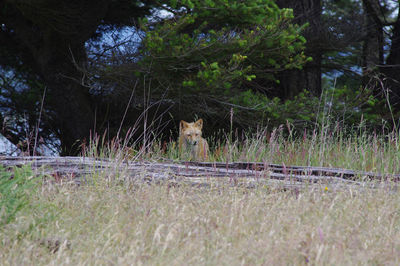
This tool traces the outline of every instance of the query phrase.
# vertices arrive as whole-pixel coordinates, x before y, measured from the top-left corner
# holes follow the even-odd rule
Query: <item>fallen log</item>
[[[133,181],[159,182],[163,181],[188,183],[199,185],[210,185],[216,183],[227,183],[231,185],[243,185],[249,187],[260,185],[277,185],[287,188],[297,188],[314,185],[336,189],[346,186],[367,187],[386,187],[397,190],[400,175],[394,175],[357,171],[335,168],[304,166],[289,166],[256,162],[235,162],[231,163],[211,162],[175,162],[171,161],[163,162],[136,161],[116,160],[85,157],[42,157],[38,156],[24,157],[13,157],[1,156],[0,164],[7,168],[28,165],[38,174],[55,177],[55,179],[67,179],[79,184],[88,181],[93,174],[103,176],[109,180],[120,178]]]

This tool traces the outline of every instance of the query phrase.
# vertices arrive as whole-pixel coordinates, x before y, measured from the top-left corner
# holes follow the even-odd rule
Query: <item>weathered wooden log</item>
[[[138,161],[115,160],[84,157],[10,157],[2,156],[0,160],[0,164],[6,167],[29,165],[38,174],[52,176],[56,179],[70,179],[77,183],[87,182],[93,174],[100,175],[109,179],[113,179],[122,177],[126,180],[134,180],[183,182],[200,185],[209,185],[213,183],[226,183],[234,185],[243,185],[251,187],[258,185],[278,185],[288,188],[296,188],[313,185],[326,186],[336,189],[344,186],[369,187],[388,187],[392,189],[397,189],[397,183],[400,179],[400,175],[393,175],[349,170],[345,169],[321,167],[301,166],[288,166],[255,162],[236,162],[232,163],[210,162],[176,162],[170,161],[160,162]],[[365,182],[374,180],[377,182]]]

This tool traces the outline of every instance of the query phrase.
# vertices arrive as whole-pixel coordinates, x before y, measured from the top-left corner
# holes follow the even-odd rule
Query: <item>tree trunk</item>
[[[63,154],[73,154],[78,151],[79,143],[90,137],[90,129],[94,128],[94,118],[93,103],[90,98],[89,89],[81,84],[84,75],[78,68],[85,68],[87,61],[87,57],[85,49],[85,41],[94,35],[99,24],[106,14],[110,1],[103,0],[93,1],[36,1],[32,3],[28,1],[8,1],[7,6],[7,12],[2,25],[6,27],[8,36],[11,42],[18,47],[20,61],[37,75],[47,88],[47,92],[44,106],[45,110],[50,111],[53,130],[60,140]]]
[[[36,59],[39,63],[42,77],[48,87],[47,106],[54,111],[56,117],[51,125],[58,130],[62,148],[62,153],[67,154],[74,154],[78,151],[80,143],[89,139],[90,131],[94,129],[94,119],[93,104],[90,98],[89,89],[78,82],[82,80],[83,75],[77,68],[74,61],[81,67],[86,63],[86,55],[84,46],[69,47],[67,43],[59,43],[58,48],[50,54],[46,48],[38,54]]]
[[[390,52],[387,58],[386,65],[380,69],[383,74],[384,72],[386,89],[388,89],[390,93],[389,97],[391,104],[393,104],[395,108],[395,112],[400,110],[400,17],[399,15],[394,25],[393,32],[392,30],[391,45]]]
[[[168,160],[162,163],[152,163],[141,160],[121,160],[97,159],[89,157],[0,157],[0,165],[7,168],[29,164],[36,175],[44,175],[46,182],[74,182],[78,185],[83,185],[88,181],[87,176],[95,175],[105,178],[109,181],[142,182],[166,182],[170,185],[188,184],[199,186],[234,186],[252,188],[259,186],[290,188],[304,188],[309,189],[313,187],[320,188],[322,184],[329,184],[329,190],[348,188],[365,190],[367,188],[384,188],[388,191],[398,191],[398,184],[400,180],[400,175],[396,174],[365,172],[337,168],[302,166],[289,166],[273,164],[267,164],[263,162],[239,162],[235,163],[215,162],[179,162]],[[119,176],[119,180],[114,180],[115,176]]]
[[[313,61],[309,62],[302,70],[290,70],[282,72],[279,77],[281,83],[282,93],[281,98],[292,98],[300,92],[306,89],[315,95],[319,95],[322,91],[321,86],[321,50],[319,46],[320,41],[318,36],[320,36],[319,32],[321,25],[321,15],[322,9],[320,0],[278,0],[277,3],[281,8],[293,8],[295,18],[294,22],[300,24],[309,23],[309,25],[303,33],[303,36],[307,39],[305,55],[313,57]]]
[[[363,86],[373,86],[373,88],[377,87],[375,82],[377,77],[378,66],[383,64],[383,47],[384,43],[383,32],[383,24],[381,20],[378,15],[380,8],[378,0],[363,0],[364,16],[364,25],[363,27],[364,35],[362,51],[362,60],[361,64],[363,73],[363,81],[362,79]]]

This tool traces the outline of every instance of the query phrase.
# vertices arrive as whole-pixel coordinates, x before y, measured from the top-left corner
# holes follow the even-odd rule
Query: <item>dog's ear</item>
[[[194,124],[195,126],[201,130],[203,126],[203,121],[204,120],[201,119],[197,120]]]
[[[181,131],[187,127],[188,125],[188,123],[186,121],[182,120],[180,122],[180,131]]]

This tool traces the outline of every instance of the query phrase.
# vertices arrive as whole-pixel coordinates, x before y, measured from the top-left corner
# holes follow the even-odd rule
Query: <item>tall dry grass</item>
[[[301,191],[285,191],[266,187],[253,189],[225,187],[201,189],[187,186],[172,187],[167,184],[156,185],[140,184],[129,186],[110,186],[100,181],[94,186],[73,187],[66,185],[45,185],[31,200],[31,207],[19,212],[13,222],[3,226],[0,231],[0,264],[5,265],[36,265],[45,264],[94,265],[128,265],[261,265],[316,264],[353,265],[357,264],[398,265],[400,261],[400,194],[379,190],[346,190],[335,193],[318,189],[308,189]],[[55,239],[59,244],[58,250],[54,251]],[[44,209],[37,206],[49,206]]]
[[[300,190],[284,190],[277,187],[262,186],[251,189],[223,186],[200,188],[183,185],[176,186],[167,182],[162,184],[151,184],[136,182],[108,182],[100,175],[86,175],[87,184],[78,187],[70,184],[40,182],[31,185],[33,173],[27,170],[14,170],[13,176],[21,177],[18,184],[0,183],[0,265],[25,265],[58,264],[81,265],[86,264],[181,265],[276,265],[331,264],[338,265],[377,264],[398,265],[400,261],[400,192],[381,189],[358,189],[350,188],[337,191],[326,191],[322,188],[311,187]],[[389,173],[399,173],[399,142],[396,133],[388,133],[380,136],[361,133],[346,135],[339,131],[306,132],[302,135],[284,134],[282,128],[271,132],[261,131],[254,135],[245,135],[240,142],[228,138],[222,142],[209,140],[212,148],[210,160],[229,161],[261,161],[271,163],[330,166]],[[146,150],[129,148],[127,142],[115,142],[106,147],[98,137],[86,151],[86,155],[116,159],[116,163],[126,159],[179,159],[176,144],[153,141]],[[117,175],[120,180],[124,180],[123,172],[114,169],[105,176]],[[2,180],[9,180],[10,175],[1,168]],[[8,208],[14,201],[21,202],[18,208]]]
[[[211,146],[210,161],[232,162],[237,161],[246,161],[272,163],[290,165],[315,166],[333,167],[392,174],[400,172],[400,142],[399,135],[395,131],[387,132],[382,134],[368,133],[361,128],[349,132],[339,127],[331,129],[309,130],[302,133],[297,133],[289,126],[282,127],[272,130],[264,129],[252,134],[245,134],[237,136],[232,141],[230,137],[221,140],[213,136],[207,138]],[[146,158],[160,159],[167,158],[174,160],[179,160],[179,152],[175,142],[168,143],[159,141],[153,143]]]

